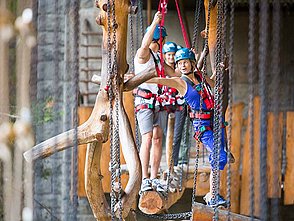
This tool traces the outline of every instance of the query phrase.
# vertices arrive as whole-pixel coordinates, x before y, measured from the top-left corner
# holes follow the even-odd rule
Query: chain
[[[222,123],[223,119],[222,120],[223,112],[222,114],[223,98],[223,69],[220,65],[223,60],[223,51],[222,36],[224,35],[223,30],[223,1],[219,0],[217,3],[217,37],[216,60],[216,81],[214,93],[215,95],[215,102],[214,119],[213,123],[214,141],[213,161],[214,161],[213,169],[212,174],[213,172],[212,185],[212,202],[215,203],[217,195],[219,192],[219,181],[220,177],[219,170],[219,162],[220,158],[219,158],[221,146],[222,133],[223,131],[222,127]],[[218,209],[216,208],[214,212],[213,220],[218,220]]]
[[[120,76],[118,72],[117,61],[117,45],[116,34],[116,30],[118,26],[116,22],[115,7],[115,0],[113,0],[113,33],[114,53],[114,64],[115,84],[115,116],[116,118],[114,142],[115,142],[116,153],[117,157],[116,156],[117,162],[117,169],[118,189],[119,193],[118,197],[119,213],[119,220],[122,220],[122,193],[121,174],[121,170],[120,166],[121,162],[120,153],[120,148],[119,127],[119,111],[120,95],[119,90],[120,80]]]
[[[266,96],[267,98],[266,77],[266,70],[267,64],[266,60],[267,56],[267,46],[268,37],[267,33],[268,29],[268,20],[269,16],[268,12],[269,8],[269,5],[267,1],[261,1],[260,4],[259,37],[259,66],[258,64],[259,70],[259,91],[261,99],[260,128],[260,197],[260,213],[260,218],[262,221],[268,219],[267,198],[267,176],[266,172],[267,162],[267,105]]]
[[[200,14],[202,7],[203,2],[202,0],[198,0],[198,1],[196,0],[196,6],[194,17],[194,21],[193,34],[192,44],[192,48],[195,48],[196,50],[196,52],[198,52],[199,44],[198,38],[199,30],[199,26]]]
[[[198,141],[196,144],[196,157],[194,167],[193,185],[192,198],[192,204],[196,202],[196,196],[197,180],[198,172],[199,156],[200,144]],[[207,75],[207,55],[205,55],[203,59],[203,74],[201,83],[201,87],[200,106],[200,111],[202,110],[203,102],[203,98],[202,100],[203,94],[204,80]],[[209,0],[208,7],[208,12],[206,26],[206,34],[204,44],[204,48],[205,52],[208,51],[208,41],[209,31],[210,21],[211,9],[212,5],[211,0]],[[200,128],[196,129],[199,130]]]
[[[229,221],[231,220],[231,164],[229,163],[231,159],[230,158],[232,139],[232,123],[233,113],[232,109],[233,95],[232,83],[234,70],[233,56],[234,42],[234,24],[235,14],[234,16],[235,8],[235,4],[234,0],[231,0],[230,9],[230,27],[229,32],[230,30],[229,37],[229,72],[225,74],[229,74],[228,89],[228,105],[229,109],[228,112],[229,116],[228,123],[229,121],[228,132],[228,149],[227,160],[228,164],[227,175],[227,200],[228,204],[227,219]],[[226,14],[226,9],[225,11],[225,16]],[[224,27],[225,25],[226,27],[226,21],[225,23]]]
[[[143,16],[143,2],[142,0],[138,0],[138,4],[139,18],[140,27],[141,35],[141,39],[143,39],[144,35],[144,31]]]
[[[250,165],[249,164],[250,170],[250,182],[249,186],[250,204],[250,214],[251,220],[254,220],[254,209],[255,205],[254,198],[254,145],[253,140],[254,142],[254,129],[253,131],[254,123],[254,116],[253,112],[254,108],[254,82],[255,60],[255,22],[256,14],[255,10],[256,4],[255,0],[250,0],[249,3],[249,17],[248,50],[248,70],[249,92],[249,102],[248,106],[249,118],[249,145]]]
[[[111,42],[111,4],[110,0],[108,0],[107,3],[107,52],[108,56],[107,63],[107,87],[110,105],[110,113],[113,113],[113,96],[112,77],[113,79],[112,73],[113,75],[112,68],[112,60],[111,53],[112,49]],[[110,130],[110,149],[111,171],[111,191],[110,195],[111,199],[111,219],[115,221],[115,213],[116,197],[114,189],[115,181],[116,181],[115,173],[115,169],[114,148],[114,140],[113,142],[114,136],[113,132],[114,127],[113,116],[110,116],[109,122]]]
[[[271,48],[273,49],[274,53],[272,53],[272,60],[271,64],[272,76],[272,86],[271,86],[273,93],[273,104],[274,122],[277,122],[279,124],[279,98],[280,78],[280,56],[279,58],[280,52],[280,0],[275,0],[273,1],[272,34],[272,44]],[[273,188],[275,199],[272,199],[271,210],[271,216],[272,220],[279,220],[279,198],[275,198],[279,195],[279,174],[278,167],[273,167],[273,175],[272,182],[274,189]],[[274,152],[273,159],[272,163],[278,162],[279,153],[278,146],[279,148],[278,140],[278,136],[273,136],[274,142]],[[273,134],[279,134],[279,129],[280,127],[276,125],[273,129]]]
[[[73,0],[75,1],[71,1],[72,5],[73,15],[73,58],[72,66],[73,66],[74,79],[75,101],[74,116],[73,114],[74,120],[74,137],[73,160],[73,188],[72,186],[73,192],[73,221],[77,220],[78,206],[78,195],[77,197],[78,181],[78,142],[77,138],[78,134],[77,128],[78,124],[78,109],[77,111],[78,105],[79,83],[79,35],[80,31],[79,16],[79,12],[80,0]]]
[[[140,211],[141,210],[136,210],[137,214],[138,212],[139,214],[152,219],[163,220],[186,220],[191,218],[192,217],[192,213],[191,211],[187,212],[171,214],[146,214]]]
[[[131,59],[130,72],[134,73],[135,72],[134,67],[134,59],[135,55],[134,44],[134,27],[133,29],[134,21],[132,13],[130,16],[130,45]],[[134,108],[135,124],[135,143],[138,150],[139,150],[140,143],[139,134],[139,130],[138,123],[136,115],[136,112]],[[132,1],[131,2],[133,7],[134,2]]]

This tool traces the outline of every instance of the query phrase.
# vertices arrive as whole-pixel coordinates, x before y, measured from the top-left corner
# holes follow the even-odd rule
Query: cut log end
[[[30,150],[26,151],[23,155],[23,156],[27,162],[31,163],[32,161],[32,152],[33,151]]]
[[[139,208],[143,213],[148,214],[155,214],[161,211],[163,207],[164,203],[164,199],[163,198],[160,194],[155,191],[147,191],[141,194],[139,201]]]

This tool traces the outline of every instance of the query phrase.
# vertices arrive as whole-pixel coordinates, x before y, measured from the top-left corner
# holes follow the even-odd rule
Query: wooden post
[[[173,113],[169,113],[168,116],[167,134],[166,135],[166,164],[168,168],[168,171],[169,169],[171,174],[173,171],[173,159],[172,161],[173,148],[174,130],[175,118],[175,114]]]
[[[294,112],[287,112],[286,125],[286,152],[287,164],[285,176],[284,190],[285,196],[284,201],[285,205],[293,205],[294,203],[294,190],[293,186],[294,180],[294,153],[293,149],[294,143],[294,123],[293,125],[294,117]]]
[[[147,0],[147,24],[150,25],[152,21],[152,0]]]

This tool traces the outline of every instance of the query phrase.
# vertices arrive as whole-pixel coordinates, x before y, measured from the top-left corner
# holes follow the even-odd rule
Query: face
[[[182,74],[189,74],[192,70],[192,65],[190,60],[188,59],[184,59],[177,62],[177,64],[178,69],[179,69]]]
[[[175,63],[174,56],[175,56],[175,52],[168,52],[164,54],[165,60],[169,65],[170,63],[170,65]]]

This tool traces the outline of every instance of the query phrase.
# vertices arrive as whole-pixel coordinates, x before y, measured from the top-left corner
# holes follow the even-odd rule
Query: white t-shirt
[[[142,64],[138,63],[137,55],[136,55],[134,60],[135,74],[137,74],[150,68],[151,67],[155,67],[155,62],[153,57],[151,54],[149,59],[146,63]],[[143,83],[137,87],[151,91],[153,94],[157,94],[158,92],[158,86],[157,84]],[[153,104],[153,99],[146,99],[136,96],[135,99],[135,106],[139,105],[140,104],[147,104],[145,103]],[[161,68],[160,60],[157,54],[152,52],[157,61],[158,61],[158,66],[160,70]]]

